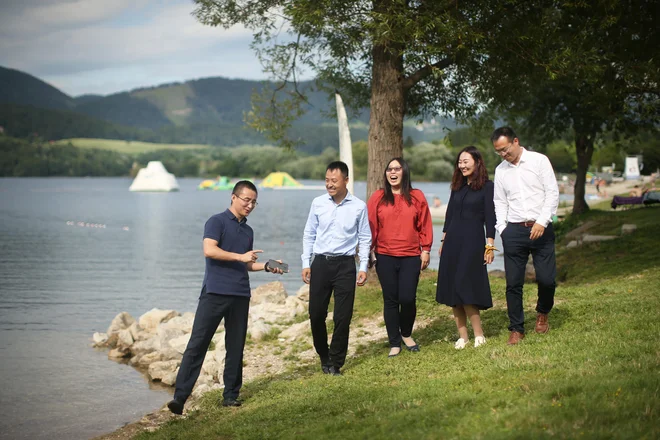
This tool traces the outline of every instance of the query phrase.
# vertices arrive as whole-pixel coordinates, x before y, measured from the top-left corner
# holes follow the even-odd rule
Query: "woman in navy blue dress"
[[[495,213],[493,200],[494,184],[488,178],[488,174],[481,153],[473,145],[465,148],[458,154],[451,186],[451,193],[446,214],[440,251],[440,261],[436,297],[437,302],[452,307],[460,338],[455,343],[455,349],[463,349],[469,341],[467,323],[469,317],[475,336],[474,346],[478,347],[486,342],[481,325],[480,311],[492,307],[492,300],[486,265],[492,263],[494,257]]]

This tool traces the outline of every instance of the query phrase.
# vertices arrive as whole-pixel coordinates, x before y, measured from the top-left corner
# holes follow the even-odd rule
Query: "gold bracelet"
[[[497,250],[499,251],[495,246],[490,244],[486,244],[485,247],[486,251],[492,251]]]

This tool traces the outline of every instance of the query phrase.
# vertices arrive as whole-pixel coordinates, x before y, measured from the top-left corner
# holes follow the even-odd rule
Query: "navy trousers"
[[[226,354],[223,377],[224,385],[223,395],[225,399],[237,399],[242,383],[243,352],[247,333],[248,316],[250,297],[212,294],[204,291],[200,297],[192,329],[191,337],[184,353],[176,381],[174,398],[184,401],[189,397],[199,376],[204,359],[213,337],[222,319],[224,318]]]
[[[509,330],[524,333],[523,288],[525,277],[525,271],[528,258],[531,252],[538,286],[538,296],[536,312],[548,314],[553,307],[556,284],[555,236],[553,227],[550,223],[542,236],[534,241],[529,238],[531,228],[520,224],[508,224],[501,235],[504,249],[504,259],[506,278],[506,295],[508,314],[510,321]]]

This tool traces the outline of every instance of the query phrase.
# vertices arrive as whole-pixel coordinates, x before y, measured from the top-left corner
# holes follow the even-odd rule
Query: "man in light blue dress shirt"
[[[336,161],[327,166],[325,181],[327,195],[319,196],[313,200],[303,235],[302,278],[305,283],[310,284],[309,313],[314,346],[320,358],[324,374],[340,375],[347,354],[350,322],[352,318],[356,284],[356,268],[355,259],[356,249],[359,256],[359,271],[357,275],[357,286],[363,286],[367,280],[367,269],[371,239],[366,203],[348,192],[348,167],[344,162]],[[334,290],[335,305],[333,315],[334,329],[330,346],[328,346],[326,320],[329,302]],[[310,265],[312,254],[314,258]]]

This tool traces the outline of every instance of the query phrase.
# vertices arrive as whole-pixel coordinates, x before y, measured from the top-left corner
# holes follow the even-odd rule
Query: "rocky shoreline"
[[[295,366],[318,363],[317,355],[312,346],[311,333],[307,312],[310,288],[304,284],[295,295],[289,296],[281,282],[275,281],[252,290],[243,374],[244,382],[248,382],[257,378],[278,375]],[[148,380],[170,386],[174,385],[179,366],[191,332],[194,316],[191,312],[182,313],[172,310],[152,309],[136,319],[126,312],[121,312],[113,319],[106,332],[93,334],[94,347],[109,349],[107,358],[119,362],[126,362],[145,374]],[[185,407],[186,412],[196,409],[202,395],[210,391],[223,388],[222,375],[225,353],[224,328],[222,323],[216,333],[205,359],[199,379]],[[173,417],[163,402],[163,407],[113,432],[96,438],[106,440],[130,439],[143,430],[154,430]],[[360,345],[386,340],[386,333],[382,323],[382,316],[378,316],[353,322],[348,356],[352,357]],[[416,329],[424,327],[430,322],[423,319],[416,322]],[[332,313],[328,313],[328,320],[332,320]]]

